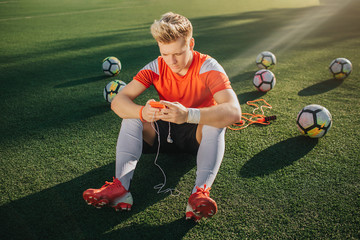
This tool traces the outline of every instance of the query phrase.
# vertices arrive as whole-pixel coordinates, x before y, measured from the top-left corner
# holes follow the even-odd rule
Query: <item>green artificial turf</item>
[[[360,51],[359,1],[311,0],[238,1],[186,0],[180,2],[160,0],[151,1],[85,0],[48,1],[2,0],[0,4],[0,201],[1,239],[258,239],[360,239],[360,157],[359,143]],[[152,187],[164,181],[162,174],[154,164],[155,155],[145,155],[141,157],[130,188],[134,198],[133,210],[129,212],[117,212],[109,208],[99,210],[87,205],[82,198],[82,192],[89,187],[100,187],[114,176],[116,141],[121,122],[103,98],[103,87],[113,79],[120,79],[127,83],[145,64],[159,56],[158,48],[149,31],[150,24],[168,10],[187,16],[194,23],[195,50],[211,55],[220,62],[228,74],[244,112],[250,113],[253,109],[245,101],[263,98],[274,108],[265,110],[265,116],[276,115],[277,119],[267,126],[254,125],[239,131],[227,130],[225,156],[211,192],[219,207],[218,215],[197,224],[184,219],[186,202],[194,183],[196,168],[195,158],[187,155],[176,156],[160,154],[158,162],[167,174],[167,187],[175,188],[181,193],[177,196],[157,193]],[[327,108],[333,116],[333,126],[325,137],[317,140],[301,136],[295,122],[298,112],[308,104],[318,104]],[[265,50],[273,51],[279,61],[273,70],[277,80],[274,89],[266,93],[257,92],[251,82],[257,68],[254,62],[257,54]],[[347,79],[340,81],[332,79],[328,69],[330,62],[337,57],[345,57],[353,63],[353,71]],[[110,78],[101,73],[101,61],[108,56],[119,57],[123,68],[118,76]],[[155,90],[151,88],[135,101],[142,105],[150,98],[157,98]]]

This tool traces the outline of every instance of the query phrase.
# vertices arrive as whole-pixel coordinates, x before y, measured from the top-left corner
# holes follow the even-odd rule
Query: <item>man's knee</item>
[[[132,128],[130,129],[137,128],[143,128],[142,121],[141,123],[140,119],[123,119],[121,125],[121,127]]]
[[[202,125],[201,134],[201,140],[204,139],[208,140],[213,139],[225,138],[224,137],[224,133],[225,135],[226,128],[219,128],[207,125]]]

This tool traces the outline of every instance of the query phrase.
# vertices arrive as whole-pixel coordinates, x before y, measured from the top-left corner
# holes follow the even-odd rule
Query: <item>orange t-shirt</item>
[[[231,87],[229,79],[221,65],[214,59],[209,56],[193,51],[193,60],[185,76],[181,76],[173,72],[166,64],[162,57],[159,57],[145,66],[144,68],[140,70],[134,78],[148,88],[153,84],[158,93],[160,100],[164,100],[172,102],[178,102],[186,107],[197,108],[206,107],[216,105],[213,95],[217,92],[226,89],[231,89]]]

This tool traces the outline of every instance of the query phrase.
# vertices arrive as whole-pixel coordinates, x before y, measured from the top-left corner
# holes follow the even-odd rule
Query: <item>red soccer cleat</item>
[[[217,205],[215,201],[211,198],[209,197],[211,188],[206,189],[206,185],[205,184],[203,188],[196,187],[197,191],[197,192],[193,193],[189,198],[186,210],[186,219],[193,219],[197,222],[203,217],[207,218],[211,217],[217,213]]]
[[[107,183],[99,189],[88,189],[83,192],[83,196],[84,200],[89,204],[87,205],[92,205],[97,208],[101,208],[107,205],[113,207],[116,211],[123,210],[131,210],[133,203],[133,199],[131,193],[126,190],[121,183],[117,178],[113,178],[113,182],[104,182]]]

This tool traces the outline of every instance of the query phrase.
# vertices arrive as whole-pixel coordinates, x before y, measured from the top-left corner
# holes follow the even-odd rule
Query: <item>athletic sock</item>
[[[202,139],[198,150],[197,157],[197,168],[195,185],[191,193],[196,193],[196,186],[204,188],[205,183],[207,187],[211,187],[214,181],[219,169],[224,155],[225,147],[225,134],[226,128],[218,128],[206,125],[204,125],[202,131]]]
[[[131,180],[133,176],[135,168],[140,157],[142,152],[143,142],[143,135],[142,137],[143,126],[142,122],[138,119],[123,119],[122,122],[120,132],[118,138],[116,150],[116,167],[115,176],[119,179],[126,190],[129,190]]]

